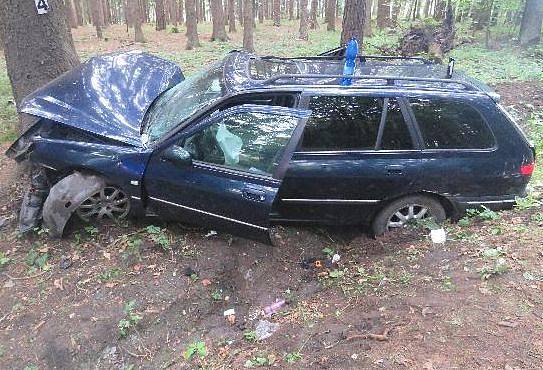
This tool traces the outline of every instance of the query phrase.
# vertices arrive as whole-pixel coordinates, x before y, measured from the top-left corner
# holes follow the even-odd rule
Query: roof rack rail
[[[362,63],[366,63],[367,59],[392,60],[399,60],[418,61],[424,64],[436,64],[428,59],[422,57],[410,56],[400,56],[378,55],[368,55],[358,54],[357,57]],[[316,56],[311,56],[289,57],[265,56],[259,58],[267,60],[273,59],[286,60],[340,60],[344,58],[338,55],[318,55]]]
[[[454,84],[463,86],[467,91],[481,91],[476,86],[466,81],[455,80],[451,79],[427,78],[396,76],[362,75],[355,75],[317,74],[280,74],[261,81],[263,85],[270,85],[275,83],[280,80],[289,79],[339,79],[347,77],[351,79],[362,80],[386,80],[386,85],[391,86],[395,85],[395,81],[404,81],[427,82],[433,83]]]

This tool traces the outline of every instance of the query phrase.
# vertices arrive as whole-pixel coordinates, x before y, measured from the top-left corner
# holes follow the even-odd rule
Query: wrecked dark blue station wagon
[[[513,205],[516,197],[523,196],[534,167],[534,151],[517,125],[498,103],[499,97],[482,83],[442,65],[415,58],[357,55],[350,85],[343,84],[344,50],[340,48],[318,56],[293,58],[261,57],[243,52],[230,52],[223,60],[186,79],[177,65],[142,52],[120,53],[95,57],[27,97],[19,110],[36,117],[37,122],[12,145],[7,154],[18,160],[27,159],[43,169],[43,221],[53,234],[60,235],[73,213],[85,220],[156,214],[178,221],[188,222],[262,241],[270,241],[269,227],[282,223],[369,224],[376,235],[430,216],[436,221],[457,217],[467,208],[481,206],[501,208]]]

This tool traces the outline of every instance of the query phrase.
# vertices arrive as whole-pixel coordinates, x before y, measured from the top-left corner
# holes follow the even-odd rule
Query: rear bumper
[[[455,213],[459,216],[463,215],[467,209],[475,209],[483,206],[493,210],[498,210],[509,209],[513,207],[516,201],[516,198],[526,196],[525,192],[524,194],[518,195],[493,196],[471,197],[456,197],[450,198],[451,202],[455,209]]]

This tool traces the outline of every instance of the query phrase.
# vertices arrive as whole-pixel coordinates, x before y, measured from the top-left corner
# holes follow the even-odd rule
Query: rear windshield
[[[422,135],[426,149],[486,149],[494,147],[495,143],[494,137],[487,124],[477,110],[464,102],[444,99],[410,99],[411,106],[413,110]]]

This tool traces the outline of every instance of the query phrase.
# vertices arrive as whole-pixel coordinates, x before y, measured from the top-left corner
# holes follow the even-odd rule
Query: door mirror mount
[[[185,149],[179,146],[174,145],[163,152],[161,156],[162,160],[170,162],[176,165],[183,166],[188,166],[192,165],[192,155]]]

